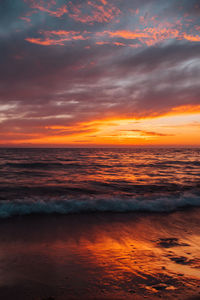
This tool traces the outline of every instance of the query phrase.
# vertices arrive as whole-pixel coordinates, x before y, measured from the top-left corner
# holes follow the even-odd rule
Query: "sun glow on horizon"
[[[200,144],[199,136],[200,122],[200,112],[196,111],[192,108],[187,110],[183,110],[180,114],[180,110],[175,108],[171,113],[162,116],[141,118],[113,118],[76,123],[76,124],[70,126],[60,125],[53,125],[45,126],[45,130],[43,134],[27,136],[26,139],[20,139],[20,133],[18,136],[19,140],[10,141],[11,146],[16,144],[16,146],[25,144],[27,146],[54,145],[59,146],[107,146],[134,146],[138,145],[142,146],[149,145],[193,145],[199,146]],[[2,140],[1,145],[6,144]],[[13,133],[7,133],[8,135]]]

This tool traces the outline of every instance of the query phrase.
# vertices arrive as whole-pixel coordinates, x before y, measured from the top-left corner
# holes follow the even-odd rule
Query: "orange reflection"
[[[200,279],[199,274],[200,260],[199,256],[200,240],[198,231],[199,225],[199,212],[184,212],[168,215],[113,214],[99,215],[78,215],[61,217],[33,218],[21,219],[3,225],[1,229],[1,260],[0,265],[1,269],[5,268],[4,277],[1,277],[0,288],[8,283],[11,287],[17,284],[25,286],[27,277],[32,284],[29,286],[36,294],[41,291],[39,287],[50,289],[53,285],[58,294],[58,299],[75,299],[91,299],[133,299],[133,293],[141,300],[145,296],[149,299],[157,299],[161,295],[167,299],[175,299],[188,292],[196,291],[197,284]],[[13,233],[13,222],[18,230]]]

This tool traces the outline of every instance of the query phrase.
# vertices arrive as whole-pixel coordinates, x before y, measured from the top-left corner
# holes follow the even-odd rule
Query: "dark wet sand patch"
[[[200,259],[197,258],[191,259],[185,256],[176,256],[170,253],[171,254],[166,255],[170,260],[178,264],[193,266],[198,268],[199,267]]]
[[[179,264],[190,265],[194,263],[194,260],[188,259],[187,257],[181,256],[179,257],[170,257],[171,260]]]
[[[187,247],[191,246],[188,243],[180,242],[181,241],[177,238],[159,238],[156,242],[158,246],[165,248],[178,247],[182,246]]]

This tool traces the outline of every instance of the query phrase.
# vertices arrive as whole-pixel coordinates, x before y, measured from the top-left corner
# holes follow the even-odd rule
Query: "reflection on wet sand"
[[[192,209],[189,213],[179,212],[168,215],[126,214],[96,214],[63,216],[31,217],[15,218],[1,221],[0,232],[0,295],[2,299],[38,300],[51,298],[56,300],[77,299],[158,299],[186,299],[200,293],[200,243],[198,211]]]

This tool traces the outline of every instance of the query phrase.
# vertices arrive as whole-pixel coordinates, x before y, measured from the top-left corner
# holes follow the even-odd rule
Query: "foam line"
[[[161,197],[153,199],[141,198],[119,199],[121,198],[107,198],[81,199],[63,199],[59,200],[49,199],[41,200],[43,199],[32,199],[8,201],[9,200],[0,201],[0,218],[5,218],[17,215],[44,214],[51,214],[55,213],[62,214],[78,213],[97,212],[133,212],[137,211],[156,212],[170,212],[176,210],[180,208],[191,206],[200,206],[200,196],[195,194],[190,194],[186,193],[181,196],[177,197]]]

